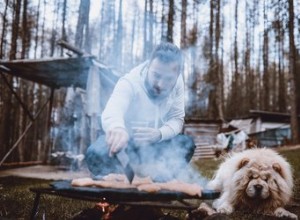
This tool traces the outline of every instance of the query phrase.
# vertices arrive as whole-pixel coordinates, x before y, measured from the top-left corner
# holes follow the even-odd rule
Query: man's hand
[[[109,151],[109,155],[111,156],[127,146],[129,140],[129,136],[127,132],[124,128],[114,128],[106,133],[106,140],[107,144],[110,149]]]
[[[157,142],[161,140],[161,133],[158,129],[141,127],[134,127],[133,130],[133,139],[136,145],[141,145],[139,146],[150,144]]]

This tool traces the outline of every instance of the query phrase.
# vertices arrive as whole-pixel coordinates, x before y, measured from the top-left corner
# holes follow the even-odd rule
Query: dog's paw
[[[215,214],[216,212],[215,210],[206,203],[204,202],[202,202],[199,207],[198,210],[204,212],[209,216]]]
[[[288,211],[283,208],[279,207],[281,208],[277,208],[274,213],[275,216],[278,217],[284,217],[296,220],[298,220],[298,216]]]
[[[191,219],[189,220],[196,219],[205,219],[207,217],[212,215],[216,213],[216,211],[212,209],[209,205],[203,202],[202,202],[199,207],[195,210],[192,210],[186,217],[186,219]]]
[[[230,214],[234,211],[233,206],[232,206],[229,204],[223,204],[216,209],[218,213],[226,214]]]

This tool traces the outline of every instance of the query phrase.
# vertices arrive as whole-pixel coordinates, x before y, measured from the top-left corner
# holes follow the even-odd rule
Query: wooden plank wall
[[[213,158],[214,156],[214,152],[212,148],[212,146],[216,144],[216,136],[219,132],[220,128],[220,124],[219,123],[207,122],[196,122],[192,123],[186,123],[184,129],[184,133],[191,136],[194,140],[196,147],[192,160],[196,160],[204,158]]]

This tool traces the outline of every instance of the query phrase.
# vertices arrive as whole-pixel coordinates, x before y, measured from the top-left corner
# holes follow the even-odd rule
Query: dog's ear
[[[273,169],[282,176],[283,176],[282,168],[281,167],[279,163],[274,163],[272,166]]]
[[[239,163],[238,165],[238,169],[240,169],[249,163],[250,159],[249,161],[249,158],[243,158]]]

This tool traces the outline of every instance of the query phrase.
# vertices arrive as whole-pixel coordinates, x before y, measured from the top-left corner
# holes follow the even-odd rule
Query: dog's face
[[[221,197],[213,202],[213,206],[220,212],[229,214],[235,210],[240,210],[273,215],[277,209],[285,206],[289,201],[292,195],[293,184],[292,169],[288,162],[280,155],[276,152],[270,149],[263,148],[261,149],[252,149],[237,153],[229,157],[222,163],[217,171],[213,180],[208,185],[209,189],[220,190],[222,191]]]
[[[270,190],[269,183],[274,180],[270,180],[272,178],[270,170],[261,170],[254,168],[249,168],[247,172],[247,174],[245,178],[248,179],[248,183],[246,188],[245,191],[248,197],[255,199],[265,199],[269,197],[270,195]]]
[[[270,164],[272,165],[253,162],[245,157],[240,163],[237,171],[234,176],[234,180],[235,186],[233,186],[236,190],[236,195],[237,201],[242,201],[244,205],[248,207],[252,207],[257,209],[257,207],[264,208],[267,206],[278,206],[285,203],[285,199],[283,195],[287,193],[288,194],[290,193],[290,189],[286,182],[280,166],[278,163]]]

